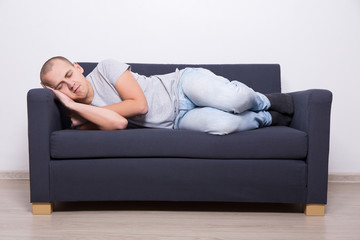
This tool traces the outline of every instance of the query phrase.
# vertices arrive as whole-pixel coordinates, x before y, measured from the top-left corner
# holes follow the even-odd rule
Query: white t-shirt
[[[138,82],[144,93],[148,103],[148,113],[144,115],[139,115],[128,119],[130,123],[143,127],[162,128],[173,128],[175,119],[178,113],[178,71],[163,75],[145,76],[132,72],[133,75]],[[110,59],[99,62],[95,69],[85,78],[92,84],[94,91],[94,97],[91,105],[97,106],[99,107],[121,102],[122,100],[115,88],[115,85],[119,78],[126,70],[131,69],[129,65]]]

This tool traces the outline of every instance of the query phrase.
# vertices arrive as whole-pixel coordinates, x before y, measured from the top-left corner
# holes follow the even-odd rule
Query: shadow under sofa
[[[105,131],[99,130],[71,130],[65,109],[50,90],[41,88],[28,91],[28,123],[31,200],[34,214],[51,214],[54,202],[105,201],[187,201],[285,203],[304,204],[306,215],[324,215],[327,191],[330,115],[332,94],[329,90],[313,89],[289,93],[293,98],[296,109],[290,127],[274,126],[220,136],[192,131],[164,129],[132,128],[124,130]],[[146,76],[169,73],[187,67],[203,67],[231,80],[239,80],[261,93],[281,92],[280,65],[274,64],[181,65],[169,64],[130,64],[133,71]],[[79,63],[85,70],[84,75],[90,73],[97,63]]]

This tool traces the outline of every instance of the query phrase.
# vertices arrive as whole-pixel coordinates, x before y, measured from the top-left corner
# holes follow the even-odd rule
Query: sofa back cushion
[[[188,67],[202,67],[210,70],[216,74],[225,77],[230,80],[237,80],[244,83],[258,92],[264,93],[281,92],[280,69],[280,64],[204,64],[200,65],[190,64],[150,64],[128,63],[131,67],[133,72],[135,72],[147,76],[170,73],[175,71],[176,68],[181,69]],[[87,75],[96,67],[97,63],[91,62],[81,62],[79,63],[84,69],[84,75]]]

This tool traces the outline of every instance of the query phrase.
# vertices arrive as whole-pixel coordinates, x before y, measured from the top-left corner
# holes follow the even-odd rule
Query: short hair
[[[51,71],[55,61],[58,60],[62,61],[71,65],[73,65],[73,63],[69,60],[66,58],[62,56],[56,56],[47,60],[43,65],[40,72],[40,76],[41,84],[47,86],[47,84],[44,80],[44,75]]]

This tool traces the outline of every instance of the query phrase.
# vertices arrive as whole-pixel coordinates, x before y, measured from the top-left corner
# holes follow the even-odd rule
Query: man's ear
[[[73,65],[75,68],[79,69],[81,73],[84,73],[84,70],[78,63],[74,62]]]

